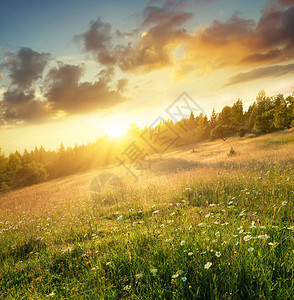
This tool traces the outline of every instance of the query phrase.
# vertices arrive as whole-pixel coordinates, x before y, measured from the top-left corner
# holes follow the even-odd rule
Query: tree
[[[234,104],[231,109],[230,117],[231,123],[236,129],[240,129],[244,124],[244,120],[243,107],[242,100],[240,99],[238,99]]]
[[[209,121],[210,125],[210,130],[213,130],[217,125],[217,115],[215,111],[215,108],[213,108],[211,116]]]
[[[262,114],[257,116],[254,123],[254,128],[255,133],[260,134],[264,134],[272,132],[275,130],[274,122],[275,118],[275,110],[273,109],[269,110],[271,111],[267,111]]]
[[[16,154],[10,153],[9,158],[8,156],[7,173],[7,183],[10,187],[14,188],[15,178],[18,171],[18,170],[22,168],[21,160],[20,159]]]
[[[7,187],[9,188],[7,184],[8,179],[7,172],[8,160],[5,155],[0,148],[0,184],[1,184],[0,188],[6,191]]]
[[[274,104],[271,99],[272,98],[266,97],[264,90],[263,90],[261,91],[260,91],[256,98],[257,106],[257,114],[260,115],[267,111],[272,110],[270,109],[274,108]]]
[[[279,101],[279,105],[277,107],[276,105],[274,116],[274,125],[277,129],[282,130],[286,129],[291,127],[292,118],[291,117],[291,113],[286,101],[284,99]]]
[[[140,134],[140,127],[135,123],[131,123],[129,129],[128,127],[127,132],[130,136],[134,137],[138,137]],[[163,125],[161,124],[157,125],[159,126]]]
[[[203,116],[201,113],[199,116],[198,126],[195,129],[196,137],[198,141],[200,141],[208,138],[209,136],[209,125],[208,120],[206,115]]]
[[[229,106],[224,106],[220,114],[219,113],[219,117],[220,125],[232,125],[231,120],[231,107]]]
[[[225,141],[230,137],[236,134],[236,128],[231,125],[218,125],[211,131],[211,135],[212,139],[216,139],[220,138],[224,141]]]
[[[16,187],[23,187],[31,185],[40,183],[46,181],[48,177],[48,175],[45,169],[42,164],[37,163],[34,161],[27,164],[25,164],[21,169],[20,168],[16,174],[15,183]]]

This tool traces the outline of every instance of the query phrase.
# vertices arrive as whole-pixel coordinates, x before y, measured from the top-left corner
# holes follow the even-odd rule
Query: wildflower
[[[153,210],[153,214],[155,214],[159,213],[159,210],[155,210],[154,212]]]
[[[193,252],[188,252],[188,256],[192,256],[193,254]]]
[[[266,229],[266,226],[262,226],[264,225],[260,226],[261,229]]]
[[[288,204],[288,202],[287,201],[283,201],[282,204],[284,206]]]
[[[206,227],[208,225],[205,223],[199,223],[198,226],[201,227]]]
[[[272,242],[269,242],[268,245],[273,246],[276,244]]]
[[[121,216],[117,217],[117,220],[121,220],[123,217],[123,215],[119,215]]]
[[[111,261],[110,261],[106,262],[107,267],[109,265],[111,265]]]
[[[126,285],[124,288],[125,291],[127,291],[131,289],[131,285]]]
[[[227,205],[232,205],[233,203],[233,201],[231,201],[227,203],[229,204]]]
[[[204,266],[205,269],[209,269],[211,267],[212,263],[213,262],[207,262]]]
[[[135,276],[137,279],[141,279],[143,276],[143,274],[139,273],[140,274],[136,274]]]
[[[245,216],[245,211],[247,210],[243,210],[239,215],[239,217]]]
[[[227,222],[224,223],[220,225],[222,226],[226,226],[230,224]]]
[[[268,240],[266,239],[270,238],[270,236],[266,234],[264,235],[259,235],[258,238],[261,239]]]
[[[158,270],[155,268],[151,268],[150,271],[152,274],[152,275],[156,275],[156,274]]]
[[[187,279],[187,277],[182,277],[182,281],[185,282]]]
[[[205,215],[205,218],[209,218],[211,214],[209,213]]]
[[[171,242],[173,240],[171,239],[166,239],[165,242]]]
[[[179,275],[180,274],[176,273],[172,275],[172,279],[174,279],[178,277]]]
[[[53,292],[49,293],[51,294],[46,295],[47,298],[52,297],[54,297],[55,293]]]
[[[250,253],[254,251],[254,249],[255,248],[252,247],[248,248],[248,252],[250,252]]]
[[[245,237],[243,238],[245,242],[246,240],[246,242],[252,239],[252,236],[250,235],[246,235],[247,236],[243,236]]]
[[[218,252],[215,252],[216,257],[220,257],[221,256],[221,252],[217,251]]]
[[[185,188],[186,191],[191,191],[191,188],[187,187],[189,188]]]
[[[220,236],[220,232],[218,231],[216,232],[215,233],[216,236]]]
[[[180,246],[184,246],[185,245],[185,241],[181,241],[180,244]]]

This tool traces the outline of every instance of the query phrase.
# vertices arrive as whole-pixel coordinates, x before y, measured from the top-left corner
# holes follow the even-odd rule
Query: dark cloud
[[[234,16],[225,22],[213,21],[211,26],[200,29],[190,36],[187,42],[183,41],[187,45],[186,50],[186,57],[189,57],[185,64],[195,64],[203,68],[208,65],[213,69],[231,66],[249,65],[253,66],[273,64],[289,61],[293,59],[294,47],[294,7],[290,7],[285,9],[277,8],[270,10],[268,9],[264,11],[260,19],[257,23],[253,20],[248,19],[244,19]]]
[[[186,1],[174,1],[168,0],[163,3],[162,7],[150,5],[144,9],[141,15],[141,25],[139,29],[135,29],[132,33],[124,34],[118,31],[113,35],[111,31],[111,25],[103,22],[99,19],[95,22],[91,23],[89,30],[85,33],[78,36],[78,39],[83,41],[85,51],[93,53],[98,62],[106,66],[118,66],[124,71],[134,71],[140,69],[144,71],[169,66],[172,64],[172,56],[176,46],[187,34],[186,30],[182,27],[188,20],[192,18],[193,14],[181,10],[185,5]],[[126,38],[130,41],[119,42],[114,38]],[[139,31],[141,36],[133,38]],[[131,42],[128,38],[131,37]]]
[[[37,100],[33,91],[25,93],[22,91],[14,90],[12,91],[8,91],[4,93],[4,97],[1,103],[2,113],[2,123],[9,122],[38,122],[46,120],[53,114],[47,102],[45,101]]]
[[[172,25],[175,26],[180,26],[193,16],[193,14],[183,11],[183,8],[187,5],[187,1],[181,0],[183,1],[176,1],[168,0],[164,2],[162,7],[151,5],[145,7],[141,15],[142,20],[141,22],[142,26],[155,25],[162,25],[166,24],[168,26]]]
[[[1,65],[8,70],[12,85],[22,90],[30,88],[34,82],[42,77],[43,70],[48,62],[51,58],[50,54],[44,53],[39,53],[29,48],[20,48],[17,53],[7,53],[5,62]]]
[[[289,73],[293,73],[294,71],[294,64],[290,64],[286,65],[279,65],[262,68],[253,69],[252,71],[244,73],[240,73],[228,79],[226,86],[242,83],[254,80],[270,77],[275,77],[282,76]]]
[[[140,69],[143,71],[149,71],[154,69],[158,69],[173,65],[173,55],[176,48],[187,35],[187,31],[183,27],[186,22],[193,17],[193,14],[182,10],[186,4],[186,1],[165,1],[162,7],[159,7],[151,5],[144,9],[141,16],[141,37],[134,43],[130,43],[126,46],[119,45],[114,48],[113,52],[115,57],[117,57],[117,64],[123,71],[134,71]],[[144,30],[146,26],[148,29]]]
[[[40,122],[48,120],[57,116],[60,111],[66,114],[77,114],[90,113],[99,110],[107,109],[124,101],[128,100],[121,94],[126,87],[127,81],[122,79],[117,82],[113,82],[114,68],[108,68],[101,71],[98,75],[98,79],[95,83],[85,82],[80,82],[81,78],[85,71],[85,66],[64,65],[60,61],[57,67],[50,70],[42,83],[40,80],[39,91],[43,94],[38,97],[36,95],[35,82],[42,78],[44,69],[50,58],[50,55],[36,52],[28,48],[22,48],[16,53],[9,53],[3,66],[8,70],[8,77],[10,81],[6,90],[3,94],[3,98],[0,102],[0,121],[2,124],[9,123],[19,123]]]
[[[92,53],[101,64],[106,65],[112,65],[116,62],[116,58],[110,54],[112,47],[112,31],[111,33],[112,26],[108,23],[104,23],[99,17],[96,22],[91,22],[89,30],[85,33],[77,36],[74,38],[78,41],[82,41],[84,45],[84,50]]]
[[[204,71],[208,71],[229,66],[252,65],[252,66],[274,64],[288,61],[293,58],[294,44],[294,7],[290,6],[293,2],[289,0],[272,0],[271,5],[269,1],[258,22],[251,19],[245,19],[234,15],[225,22],[214,20],[209,26],[198,29],[190,35],[184,27],[194,15],[187,11],[191,4],[203,4],[202,0],[195,1],[181,0],[158,1],[150,1],[140,14],[140,27],[129,34],[124,34],[119,31],[112,33],[110,24],[104,23],[99,19],[90,25],[90,29],[80,36],[84,44],[84,50],[92,52],[100,63],[105,66],[117,66],[124,71],[135,71],[139,70],[145,72],[175,65],[175,53],[178,46],[183,46],[185,52],[181,61],[182,68],[186,70],[198,68]],[[118,42],[122,38],[126,38],[129,42]]]
[[[80,82],[80,79],[84,72],[84,66],[82,65],[77,66],[71,65],[64,65],[51,69],[46,77],[45,97],[46,97],[51,106],[54,111],[63,111],[70,114],[75,114],[90,113],[99,110],[107,109],[128,100],[122,96],[119,89],[111,87],[113,74],[114,72],[112,68],[101,71],[98,75],[98,79],[95,83],[85,82]]]
[[[206,28],[197,35],[197,37],[200,41],[200,43],[207,44],[211,44],[216,46],[219,45],[226,45],[232,42],[236,42],[239,39],[244,39],[250,35],[254,28],[255,24],[253,20],[242,19],[237,17],[238,16],[234,16],[225,22],[221,22],[216,20],[213,21],[211,26]]]
[[[294,0],[278,0],[278,1],[281,5],[288,6],[294,6]]]
[[[47,102],[36,99],[34,85],[37,80],[41,79],[45,67],[51,58],[51,55],[46,53],[39,53],[29,48],[20,48],[17,53],[6,53],[5,62],[0,66],[8,71],[8,77],[10,80],[9,88],[3,93],[3,98],[1,102],[1,123],[12,122],[19,122],[23,121],[28,122],[38,122],[47,119],[51,114],[49,106]]]

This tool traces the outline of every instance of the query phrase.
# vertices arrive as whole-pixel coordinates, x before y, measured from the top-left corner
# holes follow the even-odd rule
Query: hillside
[[[1,262],[0,297],[8,299],[78,299],[115,299],[119,298],[142,299],[181,299],[185,298],[198,299],[222,298],[227,299],[262,298],[289,299],[294,296],[294,247],[293,201],[294,191],[294,129],[256,137],[230,138],[226,142],[219,140],[181,147],[161,155],[152,155],[149,170],[136,170],[138,182],[127,172],[124,166],[97,169],[62,178],[8,193],[0,198],[0,248]],[[231,147],[237,153],[228,157]]]

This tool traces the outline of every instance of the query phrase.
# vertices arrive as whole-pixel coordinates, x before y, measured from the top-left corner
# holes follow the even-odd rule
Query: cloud
[[[112,28],[111,24],[105,23],[99,18],[94,22],[90,22],[90,27],[88,31],[82,34],[75,37],[75,40],[84,42],[84,51],[91,52],[100,63],[107,66],[115,64],[116,58],[110,54],[110,50],[112,47],[112,31],[111,33]]]
[[[45,101],[37,100],[34,93],[35,92],[25,93],[21,91],[14,90],[12,91],[8,91],[4,93],[4,98],[1,102],[2,112],[2,122],[23,122],[21,121],[30,122],[38,122],[46,120],[53,114],[47,102]]]
[[[111,25],[103,22],[99,19],[95,22],[90,24],[89,30],[78,37],[83,41],[85,51],[91,52],[96,58],[98,62],[107,67],[112,66],[118,66],[122,71],[133,72],[141,71],[146,72],[167,67],[189,71],[197,69],[204,73],[220,68],[236,66],[253,66],[275,64],[292,60],[294,48],[294,7],[290,6],[293,2],[289,0],[272,0],[272,4],[267,3],[267,5],[258,21],[241,18],[235,15],[225,21],[214,20],[210,26],[198,28],[191,34],[184,28],[194,14],[187,12],[190,4],[203,4],[204,1],[166,0],[164,1],[150,1],[140,14],[140,27],[127,34],[123,34],[118,31],[114,34]],[[185,49],[183,57],[180,61],[176,59],[176,50],[181,46]],[[123,42],[118,40],[124,38]]]
[[[267,65],[270,63],[277,63],[291,60],[293,58],[294,44],[294,6],[283,10],[266,10],[257,23],[253,20],[248,19],[244,19],[234,16],[225,22],[213,21],[212,25],[201,29],[195,32],[190,38],[188,42],[187,53],[187,63],[197,63],[203,65],[211,64],[214,69],[228,66],[253,65]]]
[[[8,70],[10,79],[13,86],[19,89],[29,89],[35,81],[41,78],[44,68],[51,58],[51,55],[47,53],[39,53],[29,48],[24,47],[19,49],[18,53],[12,53],[10,52],[6,54],[5,61],[0,67],[4,68]]]
[[[76,38],[83,41],[85,51],[92,53],[99,63],[105,66],[119,66],[122,71],[148,71],[161,68],[172,65],[172,54],[176,47],[187,34],[183,26],[188,20],[192,18],[193,14],[180,9],[185,6],[186,1],[174,1],[168,0],[163,3],[162,7],[151,5],[147,6],[141,13],[141,25],[131,33],[127,34],[123,34],[118,30],[115,35],[111,32],[111,24],[103,23],[99,18],[96,22],[92,22],[88,31]],[[114,38],[131,37],[131,39],[120,41],[114,39]],[[142,35],[134,37],[139,31]]]
[[[48,73],[45,81],[46,83],[44,95],[54,111],[63,111],[69,114],[77,114],[90,113],[95,111],[104,110],[126,101],[129,100],[120,94],[122,90],[126,85],[127,81],[117,83],[117,88],[111,87],[114,72],[112,68],[101,71],[98,76],[99,78],[95,83],[87,82],[80,82],[80,79],[85,70],[84,65],[77,65],[79,66],[65,64],[55,68],[52,68]]]
[[[286,65],[278,65],[262,68],[258,68],[251,70],[253,71],[242,73],[236,74],[236,75],[228,79],[227,83],[224,85],[227,86],[242,83],[254,80],[270,77],[275,77],[282,76],[288,73],[293,73],[294,71],[294,64],[290,64]]]
[[[6,60],[2,65],[8,72],[8,87],[3,93],[3,98],[0,102],[0,121],[2,124],[9,123],[26,123],[47,121],[57,116],[60,112],[64,114],[82,114],[110,108],[118,104],[128,100],[121,94],[127,86],[128,81],[125,78],[114,82],[114,68],[108,68],[101,71],[98,75],[98,79],[95,83],[87,82],[79,82],[86,69],[84,65],[70,65],[59,62],[57,67],[51,68],[46,76],[44,81],[41,81],[45,67],[51,58],[51,55],[37,52],[29,48],[22,48],[16,53],[7,53]],[[40,95],[37,98],[35,84],[38,81]]]
[[[284,6],[294,6],[294,0],[278,0],[279,3]]]
[[[35,93],[34,83],[41,78],[45,67],[51,58],[51,55],[47,53],[39,53],[29,48],[23,48],[18,49],[18,52],[14,53],[8,52],[6,55],[5,62],[0,66],[8,71],[8,77],[10,80],[10,84],[7,90],[3,94],[0,107],[1,113],[1,123],[10,122],[38,122],[48,118],[51,114],[49,104],[36,98]]]

